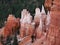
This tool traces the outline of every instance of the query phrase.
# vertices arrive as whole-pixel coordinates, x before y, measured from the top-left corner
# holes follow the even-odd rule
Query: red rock
[[[9,16],[5,25],[4,32],[4,37],[8,37],[6,36],[11,35],[16,32],[16,30],[19,25],[18,19],[16,19],[13,15],[9,15]],[[12,31],[13,29],[13,33]]]
[[[60,6],[60,0],[54,0],[53,3],[54,5],[59,6]]]
[[[47,6],[49,7],[49,5],[48,4],[50,4],[52,3],[49,1],[53,1],[52,2],[53,4],[50,8],[51,9],[50,13],[51,17],[51,21],[48,32],[47,37],[47,45],[60,45],[59,41],[60,43],[60,35],[59,37],[60,33],[60,30],[59,32],[60,26],[60,17],[59,19],[60,15],[59,11],[60,13],[60,7],[59,9],[60,5],[60,0],[52,0],[54,1],[50,0],[47,1],[47,0],[45,1],[48,2],[48,1],[51,3],[49,3],[47,4],[46,2]],[[46,5],[45,4],[45,6],[46,6]]]
[[[43,36],[43,34],[42,30],[40,30],[39,26],[36,30],[36,38],[39,39]]]
[[[0,45],[4,45],[1,43],[0,41]]]
[[[31,24],[27,26],[26,35],[31,35],[32,37],[33,34],[34,28]]]
[[[37,27],[37,25],[39,25],[41,13],[39,8],[37,8],[35,9],[35,13],[36,13],[34,17],[34,21]]]
[[[20,33],[20,37],[23,38],[24,37],[26,33],[25,34],[26,29],[24,24],[21,24]]]
[[[46,9],[50,10],[52,5],[52,0],[45,0],[45,4],[44,4],[46,8]]]
[[[28,25],[24,24],[21,24],[20,35],[21,39],[22,38],[26,36],[31,35],[33,34],[34,28],[31,24],[26,24]]]
[[[31,41],[31,36],[27,36],[18,44],[20,45],[24,45]]]
[[[60,32],[59,33],[60,23],[59,22],[60,22],[60,18],[59,18],[60,17],[60,14],[58,12],[60,12],[60,11],[57,10],[57,11],[53,11],[51,12],[51,23],[49,28],[49,31],[48,31],[48,36],[47,36],[47,39],[49,43],[48,43],[49,45],[60,45],[60,43],[59,43],[60,40],[57,39],[60,39],[59,34]],[[59,37],[59,38],[58,38]]]

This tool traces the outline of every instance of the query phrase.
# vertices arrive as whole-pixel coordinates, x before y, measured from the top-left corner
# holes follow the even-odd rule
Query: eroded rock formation
[[[60,45],[59,41],[60,42],[60,36],[59,36],[60,35],[60,18],[59,17],[60,17],[60,13],[59,12],[60,12],[60,8],[59,7],[60,7],[60,0],[53,0],[53,1],[52,0],[48,0],[50,2],[53,2],[49,4],[52,4],[52,6],[50,7],[51,10],[50,10],[51,22],[49,27],[49,30],[48,29],[47,42],[49,43],[47,45]],[[47,6],[49,3],[47,3]],[[53,4],[52,3],[53,3]],[[45,5],[46,6],[46,5]],[[48,6],[49,7],[49,6]]]
[[[60,1],[58,0],[52,0],[54,1],[50,0],[46,0],[45,3],[45,7],[50,11],[48,11],[46,16],[45,10],[43,5],[42,4],[42,9],[41,13],[39,8],[37,8],[35,9],[35,13],[34,20],[31,18],[33,18],[30,13],[30,12],[26,10],[28,9],[23,9],[23,11],[21,13],[21,19],[19,18],[17,18],[11,14],[9,15],[6,22],[4,27],[1,29],[0,30],[0,37],[3,36],[4,38],[2,39],[7,39],[8,37],[8,36],[12,38],[15,36],[17,39],[18,45],[60,45],[59,41],[60,43]],[[10,42],[12,44],[14,42],[13,38]],[[3,45],[0,40],[0,45],[2,44]],[[16,33],[19,32],[19,34]]]

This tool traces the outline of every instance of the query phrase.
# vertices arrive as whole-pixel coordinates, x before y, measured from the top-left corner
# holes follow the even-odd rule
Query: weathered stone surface
[[[60,0],[54,0],[53,2],[53,6],[54,5],[60,6]]]
[[[52,5],[52,0],[45,0],[45,4],[44,4],[46,8],[46,9],[50,10]]]
[[[50,12],[51,18],[51,22],[48,33],[47,40],[49,41],[47,41],[49,45],[60,45],[59,40],[60,42],[59,38],[60,39],[59,35],[60,31],[59,29],[60,27],[60,20],[59,16],[60,18],[60,13],[58,12],[60,12],[57,7],[56,7],[52,8],[52,10]]]
[[[6,37],[15,33],[16,33],[17,30],[16,30],[19,26],[20,24],[18,23],[20,23],[18,18],[16,18],[12,15],[9,15],[9,16],[5,25],[4,30],[4,37]]]
[[[49,0],[48,1],[47,0],[46,1],[47,3],[49,1],[50,3],[46,4],[48,5],[49,4],[51,4],[52,1],[53,5],[51,7],[49,6],[47,7],[50,7],[51,11],[50,9],[50,11],[51,21],[47,35],[47,43],[45,44],[50,45],[60,45],[59,41],[60,43],[60,35],[59,37],[60,33],[60,17],[59,19],[60,15],[60,12],[59,14],[60,10],[60,0],[55,0],[51,1],[53,0]],[[45,5],[45,6],[46,6],[46,5]]]
[[[29,42],[31,42],[31,36],[27,36],[18,44],[20,45],[24,45],[28,43]]]
[[[38,8],[36,8],[35,11],[34,21],[37,27],[39,25],[41,13],[40,14],[40,9]]]
[[[19,31],[20,33],[18,37],[19,40],[18,41],[21,41],[17,44],[22,45],[60,45],[60,8],[59,4],[60,6],[60,1],[58,0],[52,0],[54,1],[50,0],[46,0],[45,5],[47,8],[50,8],[50,14],[48,10],[48,12],[47,16],[44,9],[44,6],[42,6],[42,10],[41,13],[39,8],[36,8],[35,13],[36,13],[34,19],[35,20],[32,20],[32,16],[30,15],[29,11],[28,11],[25,9],[23,10],[21,16],[22,14],[21,21],[20,18],[16,18],[12,15],[9,15],[9,16],[6,23],[5,24],[4,29],[0,29],[2,30],[0,33],[0,35],[3,35],[6,39],[7,37],[8,36],[16,34],[16,30],[17,32],[18,28],[20,28]],[[0,44],[1,45],[1,41]],[[53,3],[53,4],[52,5],[52,3]],[[37,27],[37,25],[38,25],[38,26]],[[46,32],[46,30],[47,30],[47,31]],[[18,35],[18,34],[17,33],[17,35]],[[20,40],[20,39],[21,39],[22,40]]]

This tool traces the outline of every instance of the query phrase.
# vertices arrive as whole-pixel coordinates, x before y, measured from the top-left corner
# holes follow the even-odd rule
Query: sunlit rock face
[[[21,23],[31,23],[32,19],[32,17],[29,12],[29,11],[26,10],[28,9],[23,9],[23,11],[21,13],[21,21],[20,19]]]
[[[46,16],[47,16],[45,12],[44,6],[42,4],[42,9],[41,13],[42,17],[41,15],[42,19],[41,17],[42,23],[42,30],[47,30],[45,29],[46,27],[46,22],[45,24],[46,20]]]
[[[21,24],[20,31],[19,29],[20,33],[20,37],[23,38],[25,34],[25,29],[26,31],[25,26],[25,24]]]
[[[18,23],[19,19],[16,19],[13,15],[9,15],[7,19],[7,21],[5,25],[4,32],[4,37],[6,37],[10,35],[12,35],[12,33],[15,33],[16,29],[19,25],[19,21]]]
[[[59,37],[60,33],[60,17],[59,19],[60,15],[59,11],[60,13],[60,7],[59,9],[60,5],[59,7],[60,3],[59,5],[60,1],[60,0],[55,0],[51,2],[53,2],[53,6],[52,4],[50,13],[51,19],[51,23],[50,24],[48,33],[47,38],[47,42],[48,44],[46,45],[60,45],[59,41],[60,43],[60,35]]]
[[[58,45],[56,44],[60,45],[59,40],[60,42],[60,40],[57,39],[60,39],[59,34],[60,36],[59,32],[60,34],[59,28],[60,30],[60,26],[58,25],[60,25],[59,21],[60,23],[60,18],[57,17],[60,17],[59,15],[60,15],[57,11],[57,13],[54,11],[52,11],[51,14],[51,23],[49,28],[48,37],[47,39],[51,39],[47,41],[49,41],[49,44],[54,45]],[[52,15],[53,15],[53,16],[52,17]],[[56,43],[55,44],[55,42],[56,42]]]
[[[9,34],[10,36],[10,32],[12,35],[12,25],[13,23],[12,22],[14,19],[12,15],[9,15],[9,16],[6,23],[4,30],[4,35],[6,38]]]
[[[45,0],[45,4],[44,4],[46,8],[46,9],[51,10],[51,7],[54,5],[56,5],[57,8],[57,5],[59,9],[60,5],[60,0]]]
[[[32,17],[29,11],[26,10],[28,9],[23,9],[21,13],[21,19],[19,18],[17,18],[11,14],[9,14],[9,15],[6,22],[4,27],[1,29],[0,30],[3,30],[1,31],[0,32],[0,37],[2,35],[6,38],[8,37],[6,36],[11,36],[17,34],[16,36],[17,36],[18,44],[21,45],[60,45],[60,35],[59,37],[60,33],[60,9],[58,5],[60,5],[60,4],[56,2],[60,2],[58,0],[54,0],[53,3],[53,5],[50,7],[50,6],[48,3],[47,5],[49,9],[49,6],[50,8],[50,12],[49,10],[46,15],[44,7],[42,4],[42,9],[41,13],[39,8],[37,8],[35,9],[35,13],[34,20],[32,20]],[[48,2],[47,3],[49,2],[50,4],[52,2],[51,0],[48,0]],[[17,32],[18,30],[20,33],[18,35]],[[51,1],[50,3],[49,1],[50,1]],[[1,41],[0,44],[1,45]],[[19,43],[19,41],[20,41],[20,42]]]
[[[26,15],[27,17],[28,12],[27,9],[23,9],[21,12],[21,23]]]
[[[36,39],[40,39],[43,35],[42,31],[40,27],[39,27],[37,28],[36,29]]]
[[[50,12],[48,10],[46,17],[46,23],[45,21],[46,27],[47,32],[49,30],[50,22],[51,24],[51,19]]]
[[[53,3],[55,5],[60,7],[60,0],[54,0]]]
[[[28,35],[28,32],[31,31],[32,29],[29,28],[31,27],[32,17],[29,12],[27,11],[27,9],[22,9],[26,11],[23,11],[24,12],[24,14],[25,15],[23,19],[22,18],[23,16],[21,18],[22,19],[21,21],[20,37],[25,37],[26,35]],[[30,33],[30,34],[32,34]],[[27,34],[26,34],[27,33]]]
[[[42,11],[40,12],[41,14],[39,20],[39,24],[37,28],[36,29],[36,38],[39,39],[43,36],[47,34],[44,33],[46,33],[47,25],[49,25],[49,23],[50,19],[48,17],[51,17],[49,16],[47,16],[45,12],[44,6],[42,4]],[[48,20],[46,19],[48,18]]]
[[[42,11],[40,12],[40,9],[39,8],[36,8],[36,10],[35,11],[37,12],[35,13],[34,19],[32,23],[32,16],[30,15],[30,13],[26,13],[24,11],[25,15],[23,19],[21,18],[22,19],[20,24],[21,24],[21,27],[20,27],[20,38],[22,40],[21,43],[19,43],[19,45],[24,45],[26,43],[28,44],[27,42],[31,43],[31,42],[29,42],[29,39],[31,41],[32,39],[29,38],[32,38],[32,36],[35,36],[34,38],[35,38],[34,41],[36,41],[37,39],[41,39],[42,41],[40,42],[40,40],[37,41],[37,42],[39,45],[42,45],[41,42],[43,41],[44,42],[46,40],[46,32],[43,31],[47,29],[50,23],[50,13],[48,12],[47,16],[46,16],[45,9],[44,9],[44,6],[42,6]],[[38,27],[35,25],[38,24]],[[36,42],[33,43],[36,44]],[[27,38],[27,36],[29,37]],[[26,42],[26,41],[28,41]],[[24,43],[22,44],[22,43]],[[36,39],[36,40],[35,40]],[[44,41],[43,40],[44,40]]]
[[[45,0],[45,2],[44,6],[45,6],[47,10],[50,10],[53,3],[52,1],[54,0]]]
[[[39,8],[37,8],[35,9],[35,13],[34,20],[32,20],[32,17],[29,11],[26,10],[28,9],[23,9],[23,11],[21,13],[21,19],[19,18],[17,18],[11,14],[9,14],[9,15],[6,22],[3,30],[1,29],[2,30],[0,34],[2,35],[3,33],[3,36],[6,40],[9,35],[10,37],[14,35],[18,36],[17,37],[17,39],[19,43],[18,42],[19,45],[23,45],[26,44],[27,45],[27,44],[31,43],[31,45],[35,45],[36,43],[37,42],[38,44],[39,45],[43,45],[41,43],[43,42],[44,43],[46,39],[47,33],[48,32],[50,23],[50,15],[49,10],[46,16],[45,10],[43,4],[42,6],[42,10],[41,13]],[[20,32],[21,33],[17,34],[18,30]],[[46,31],[47,29],[47,32]],[[21,42],[19,42],[19,41],[20,41]],[[28,42],[29,42],[30,43],[28,43]],[[32,42],[33,42],[34,43],[32,43]],[[24,44],[22,44],[22,43],[23,43]],[[36,40],[37,40],[37,41],[36,41]]]
[[[41,18],[41,13],[39,8],[36,8],[35,11],[34,21],[37,27],[38,24],[39,26],[40,16]]]

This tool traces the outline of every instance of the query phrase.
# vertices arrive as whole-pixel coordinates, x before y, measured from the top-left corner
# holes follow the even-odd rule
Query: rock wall
[[[47,1],[52,1],[52,2],[53,4],[50,8],[51,10],[50,11],[51,21],[49,29],[47,36],[47,40],[48,44],[46,45],[60,45],[59,41],[60,43],[60,17],[59,19],[60,15],[60,12],[59,14],[60,10],[60,0],[53,0],[55,1],[49,0]],[[51,4],[51,3],[50,2],[50,4]]]

